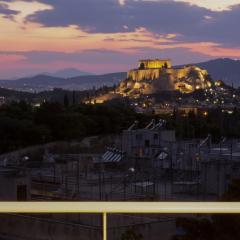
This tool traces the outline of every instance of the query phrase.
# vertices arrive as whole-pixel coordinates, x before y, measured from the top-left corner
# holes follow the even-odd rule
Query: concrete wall
[[[223,161],[217,160],[215,161],[203,162],[201,169],[201,182],[203,194],[212,194],[218,196],[216,197],[220,197],[226,192],[231,181],[232,172],[231,168],[233,168],[228,164]]]
[[[26,186],[26,199],[24,200],[30,200],[31,196],[30,195],[31,184],[30,177],[29,175],[19,175],[19,173],[16,174],[16,173],[17,172],[6,169],[3,173],[3,171],[0,171],[0,200],[4,201],[14,201],[18,200],[18,197],[17,192],[18,186]]]

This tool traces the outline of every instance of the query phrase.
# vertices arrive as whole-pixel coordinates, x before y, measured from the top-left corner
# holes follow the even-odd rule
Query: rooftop
[[[171,61],[171,59],[143,59],[139,60],[139,62],[146,61]]]

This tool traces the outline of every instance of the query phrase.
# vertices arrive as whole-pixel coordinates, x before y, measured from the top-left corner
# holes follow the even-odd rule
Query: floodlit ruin
[[[151,94],[156,93],[160,91],[170,90],[178,90],[184,93],[188,93],[192,92],[196,90],[203,89],[211,87],[212,83],[207,71],[198,67],[194,66],[185,66],[181,68],[173,68],[170,60],[140,60],[137,69],[133,69],[128,72],[127,79],[121,82],[117,92],[125,96],[140,94]]]
[[[196,66],[190,65],[177,68],[172,66],[171,60],[167,59],[165,60],[156,59],[152,60],[140,60],[138,63],[138,67],[134,69],[128,71],[126,79],[120,82],[116,89],[113,91],[108,93],[89,100],[86,102],[95,103],[102,103],[117,97],[121,97],[138,98],[143,95],[159,94],[163,91],[179,91],[182,93],[191,93],[197,90],[210,88],[214,85],[208,72],[207,71]]]

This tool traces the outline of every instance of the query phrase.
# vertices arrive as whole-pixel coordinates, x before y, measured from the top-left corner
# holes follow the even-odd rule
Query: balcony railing
[[[103,218],[103,240],[107,240],[107,214],[121,213],[138,214],[136,213],[147,214],[169,214],[173,213],[178,214],[216,214],[220,213],[225,214],[240,214],[240,202],[173,202],[0,202],[0,213],[68,213],[90,213],[102,214]]]

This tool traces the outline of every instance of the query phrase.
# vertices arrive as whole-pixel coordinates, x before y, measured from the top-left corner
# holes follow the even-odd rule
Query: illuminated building
[[[167,68],[171,68],[172,66],[171,60],[167,59],[168,60],[163,60],[157,59],[153,60],[147,59],[149,60],[140,60],[138,64],[138,68],[141,69],[154,69]]]

